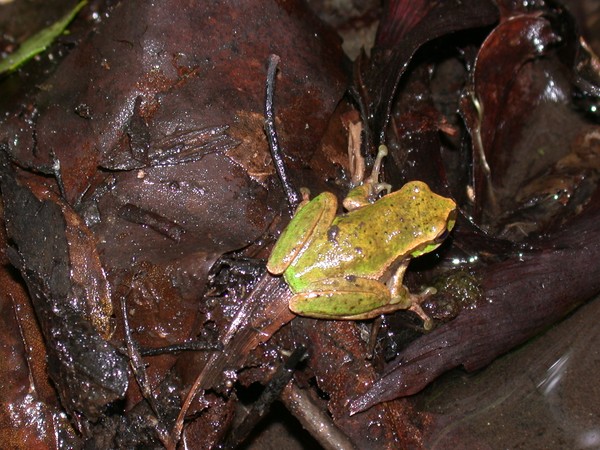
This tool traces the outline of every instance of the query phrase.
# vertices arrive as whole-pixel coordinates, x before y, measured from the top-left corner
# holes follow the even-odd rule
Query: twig
[[[327,450],[355,450],[356,448],[348,436],[343,433],[333,422],[330,416],[320,407],[311,400],[310,396],[292,382],[287,385],[282,394],[282,400],[285,406],[309,433]]]
[[[293,188],[282,157],[275,126],[273,99],[274,95],[275,78],[278,64],[280,60],[279,56],[273,54],[269,56],[269,64],[267,73],[266,88],[265,111],[265,130],[272,158],[276,171],[285,191],[290,209],[292,214],[297,208],[300,202],[300,197],[297,191]]]
[[[194,399],[204,388],[216,386],[222,379],[226,367],[241,367],[249,352],[262,342],[266,342],[276,331],[295,317],[289,309],[288,305],[291,294],[287,285],[280,277],[275,277],[265,274],[251,293],[244,300],[221,340],[223,351],[213,352],[196,378],[185,397],[178,416],[171,432],[169,450],[175,450],[183,430],[185,417]]]
[[[220,342],[209,342],[197,340],[155,348],[145,347],[139,347],[139,353],[143,356],[155,356],[163,354],[170,354],[188,351],[215,351],[222,350],[223,346]]]
[[[136,380],[146,401],[147,401],[157,418],[156,431],[161,441],[168,448],[170,438],[168,432],[164,426],[162,420],[162,415],[160,412],[159,406],[147,380],[147,375],[142,357],[136,343],[133,341],[129,324],[128,319],[126,301],[127,293],[121,297],[121,310],[123,318],[125,339],[131,366]]]
[[[306,355],[306,349],[303,347],[298,347],[290,356],[278,369],[259,397],[254,403],[252,407],[246,414],[242,421],[237,425],[233,429],[221,447],[226,450],[238,448],[244,441],[259,422],[265,417],[274,401],[280,398],[282,391],[291,380],[297,366]]]

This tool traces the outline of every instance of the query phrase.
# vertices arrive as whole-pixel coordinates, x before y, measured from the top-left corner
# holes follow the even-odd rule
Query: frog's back
[[[307,276],[313,279],[321,279],[338,275],[346,276],[351,275],[370,278],[380,278],[387,269],[400,260],[410,258],[412,253],[433,243],[446,231],[449,215],[454,209],[453,201],[432,193],[423,182],[411,182],[398,191],[387,195],[373,204],[336,217],[325,234],[316,238],[311,244],[310,250],[295,261],[289,275]]]

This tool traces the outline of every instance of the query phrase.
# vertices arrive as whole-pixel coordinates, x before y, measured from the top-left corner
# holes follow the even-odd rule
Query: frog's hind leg
[[[382,144],[379,147],[370,177],[366,181],[366,183],[371,185],[372,195],[378,194],[384,190],[388,195],[391,191],[391,185],[383,182],[379,182],[380,173],[381,171],[383,158],[388,155],[388,151],[387,146]]]
[[[391,299],[390,292],[386,285],[376,280],[351,276],[332,278],[311,284],[310,291],[296,293],[289,302],[290,309],[297,314],[310,317],[340,320],[365,320],[373,318],[385,313],[389,313],[401,308],[403,306],[390,304]]]
[[[374,203],[381,192],[390,193],[392,187],[390,184],[379,181],[383,158],[388,155],[388,148],[384,145],[380,145],[378,151],[373,167],[371,175],[360,185],[352,189],[343,201],[344,208],[349,211]]]

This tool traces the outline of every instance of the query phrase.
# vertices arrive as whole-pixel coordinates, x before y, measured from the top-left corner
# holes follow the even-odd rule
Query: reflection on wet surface
[[[417,397],[420,407],[434,417],[426,436],[425,448],[432,449],[461,448],[492,449],[506,448],[549,449],[561,448],[580,449],[600,449],[600,385],[597,380],[600,369],[600,328],[597,321],[600,316],[600,298],[583,306],[562,322],[527,344],[494,362],[486,369],[473,375],[457,370],[437,382]]]

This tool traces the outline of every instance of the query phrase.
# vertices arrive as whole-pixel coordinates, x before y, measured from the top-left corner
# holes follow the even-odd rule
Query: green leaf
[[[0,75],[13,71],[30,59],[42,52],[61,34],[76,15],[87,2],[87,0],[84,0],[79,3],[68,13],[59,20],[50,26],[40,31],[23,42],[17,50],[4,59],[0,61]]]

